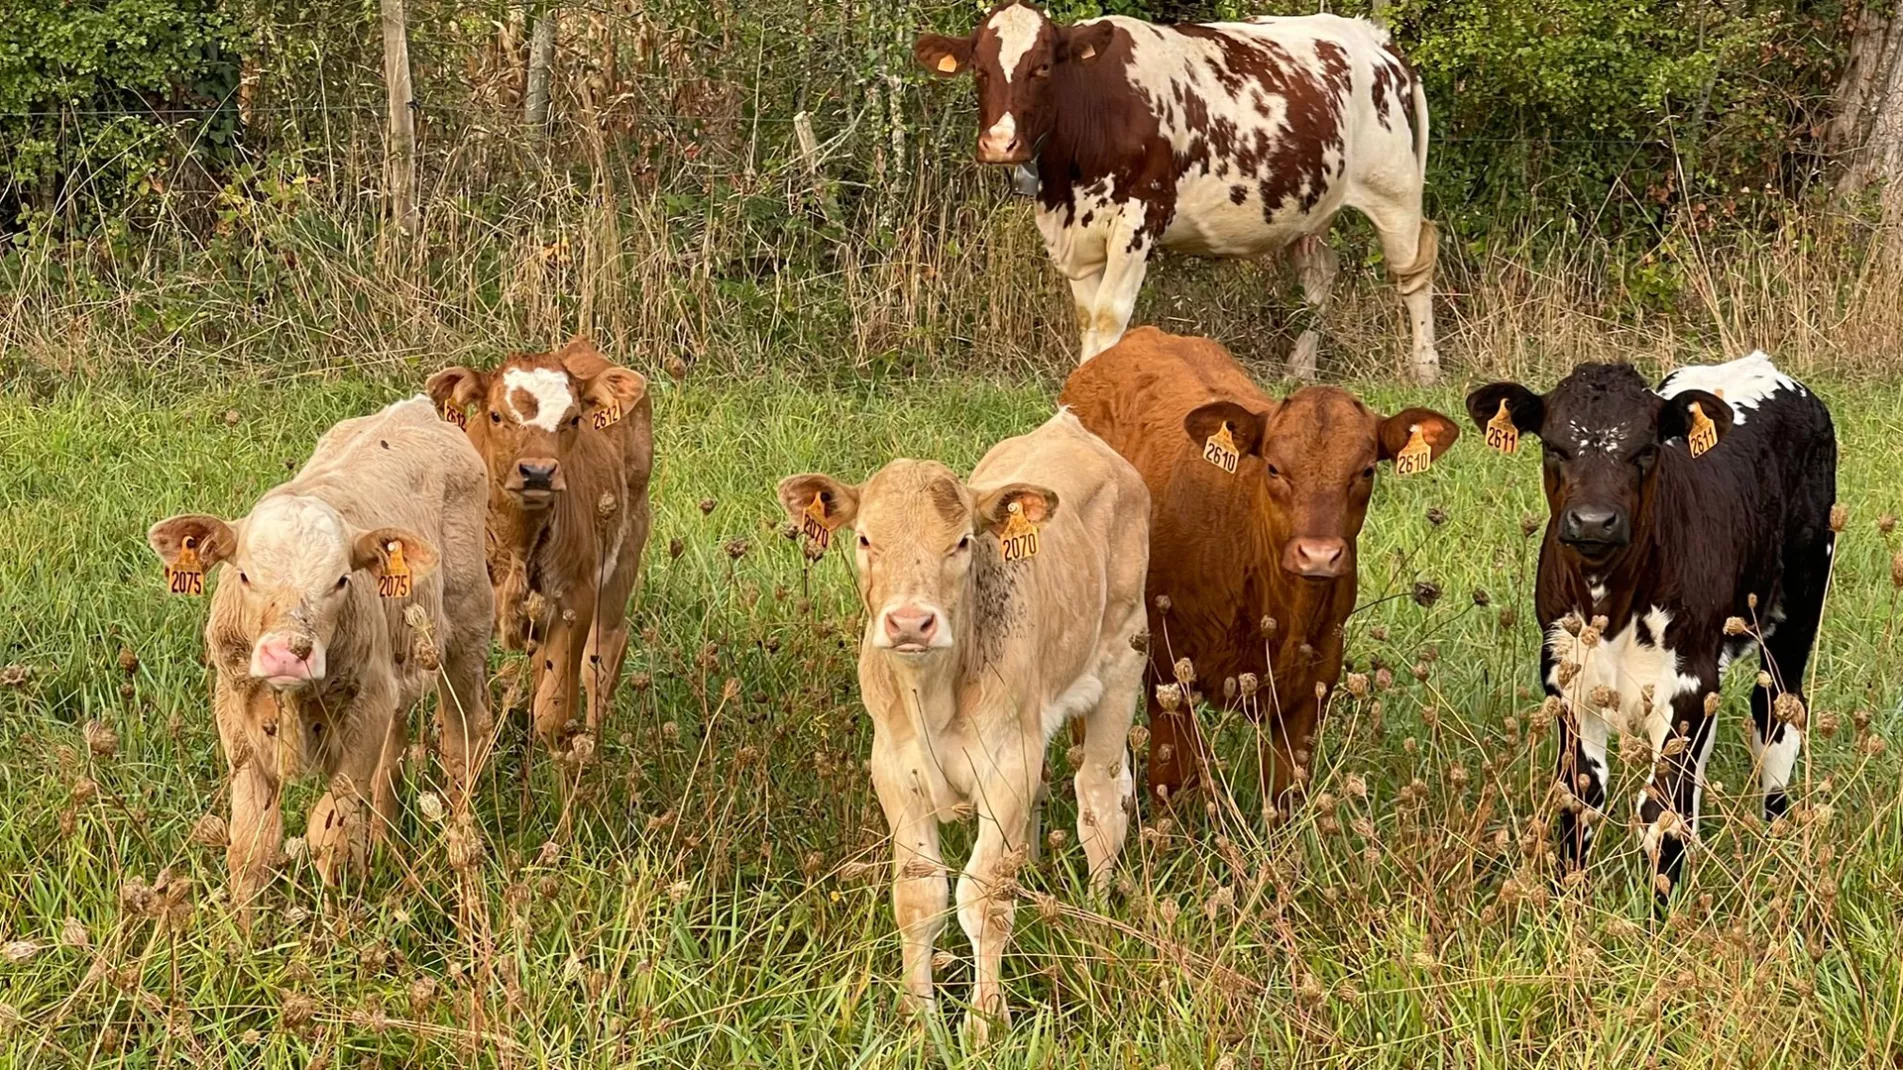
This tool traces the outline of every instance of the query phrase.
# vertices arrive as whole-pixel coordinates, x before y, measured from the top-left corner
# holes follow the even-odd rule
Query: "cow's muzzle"
[[[1560,542],[1587,560],[1602,560],[1628,545],[1631,537],[1630,521],[1626,512],[1621,509],[1592,506],[1572,506],[1563,511],[1560,518],[1559,535]]]
[[[945,625],[944,614],[935,607],[918,603],[903,603],[887,607],[879,616],[873,639],[873,646],[903,655],[920,655],[952,645],[952,639]]]
[[[981,132],[978,139],[976,157],[980,164],[1009,165],[1027,163],[1033,155],[1030,144],[1020,135],[1014,118],[1008,111],[995,123]]]
[[[275,632],[261,636],[254,646],[249,669],[249,675],[278,690],[292,689],[323,680],[327,669],[324,644],[307,634],[296,632]]]
[[[1341,538],[1292,538],[1284,550],[1283,565],[1285,570],[1306,579],[1323,580],[1338,578],[1345,572],[1348,563],[1347,542]]]
[[[566,489],[565,473],[557,460],[553,458],[532,457],[518,459],[504,485],[506,489],[526,504],[546,504],[556,492]]]

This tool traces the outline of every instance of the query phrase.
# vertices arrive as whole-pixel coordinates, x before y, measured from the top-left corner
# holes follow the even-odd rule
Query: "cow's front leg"
[[[1711,713],[1707,713],[1707,697],[1718,694],[1718,676],[1715,663],[1695,671],[1696,685],[1673,696],[1668,710],[1659,710],[1651,725],[1654,768],[1637,806],[1642,828],[1642,843],[1653,866],[1654,891],[1661,909],[1668,900],[1671,892],[1681,881],[1686,852],[1697,831],[1699,802],[1705,765],[1712,741],[1717,701],[1711,701]]]
[[[1111,230],[1106,243],[1104,264],[1085,328],[1080,364],[1113,345],[1120,339],[1131,317],[1145,277],[1150,240],[1143,232],[1144,208],[1138,205],[1126,210]]]
[[[369,851],[373,833],[382,834],[377,825],[395,820],[394,763],[383,759],[391,728],[386,718],[396,716],[392,703],[383,702],[356,713],[367,729],[362,737],[346,740],[336,769],[330,774],[327,793],[318,800],[309,813],[306,840],[312,859],[325,884],[338,884],[347,874],[360,875],[368,871]],[[384,708],[381,718],[369,711]]]
[[[536,732],[543,741],[552,746],[559,742],[559,736],[574,714],[579,702],[580,678],[591,620],[577,612],[572,618],[570,610],[556,613],[550,626],[547,641],[537,652],[539,674],[533,708],[533,719]]]
[[[1556,774],[1557,800],[1554,834],[1561,877],[1585,866],[1596,823],[1604,817],[1608,777],[1607,750],[1609,726],[1596,712],[1582,708],[1583,703],[1568,703],[1564,696],[1560,696],[1562,704],[1557,730],[1558,753]]]
[[[976,797],[979,834],[957,888],[958,918],[973,947],[975,983],[967,1029],[973,1044],[985,1044],[993,1021],[1008,1027],[1010,1018],[1002,983],[1002,955],[1012,933],[1018,889],[1017,872],[1029,855],[1030,822],[1039,785],[1038,767],[1021,768],[1013,756],[1003,756],[1005,761],[981,772]]]
[[[944,924],[950,885],[940,852],[938,823],[930,793],[916,765],[904,752],[887,749],[876,737],[870,765],[874,786],[887,821],[893,856],[893,909],[901,937],[904,1002],[909,1013],[924,1014],[935,1009],[932,960],[935,941]]]
[[[282,844],[283,832],[277,779],[254,759],[239,764],[231,773],[231,812],[226,849],[230,898],[241,927],[248,930],[253,907],[271,873]]]

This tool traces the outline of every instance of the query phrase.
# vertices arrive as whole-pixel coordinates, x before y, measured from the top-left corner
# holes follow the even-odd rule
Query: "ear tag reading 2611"
[[[1687,445],[1692,456],[1697,457],[1713,448],[1717,443],[1717,430],[1715,424],[1702,410],[1700,403],[1693,402],[1688,406],[1692,417],[1692,424],[1687,436]]]
[[[197,538],[188,535],[183,540],[181,549],[174,563],[165,567],[165,577],[169,594],[196,596],[203,594],[203,568],[197,550]]]
[[[821,556],[828,549],[834,524],[829,522],[822,494],[816,494],[812,501],[804,510],[802,520],[802,532],[815,558]]]
[[[1233,439],[1229,424],[1225,421],[1217,431],[1206,439],[1203,454],[1205,460],[1232,475],[1237,471],[1239,460],[1239,451]]]
[[[1498,412],[1486,424],[1486,442],[1488,446],[1501,452],[1508,454],[1516,453],[1519,440],[1519,433],[1510,416],[1507,401],[1503,398],[1500,402]]]
[[[1421,425],[1410,425],[1410,437],[1407,443],[1395,456],[1395,474],[1402,477],[1414,475],[1429,470],[1432,462],[1432,452],[1430,444],[1426,441]]]
[[[400,542],[393,540],[385,545],[388,555],[383,569],[378,577],[378,594],[384,598],[397,598],[408,597],[413,591],[413,574],[404,559]]]
[[[1013,500],[1008,506],[1009,515],[1005,526],[999,535],[1002,560],[1008,562],[1030,558],[1037,554],[1039,547],[1038,528],[1024,516],[1022,503]]]

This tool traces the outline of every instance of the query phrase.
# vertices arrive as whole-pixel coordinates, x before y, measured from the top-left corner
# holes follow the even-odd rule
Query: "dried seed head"
[[[1517,623],[1517,612],[1510,606],[1500,608],[1498,615],[1498,621],[1500,626],[1504,628],[1509,628],[1513,626]]]
[[[1807,719],[1804,704],[1795,693],[1787,691],[1777,696],[1773,704],[1773,712],[1779,721],[1801,730],[1806,727]]]
[[[1757,674],[1755,681],[1757,687],[1765,689],[1769,689],[1773,687],[1773,678],[1769,672],[1761,669]]]
[[[1732,616],[1724,620],[1723,633],[1728,636],[1741,636],[1747,633],[1748,625],[1742,617]]]
[[[1893,587],[1903,589],[1903,550],[1899,550],[1893,555],[1890,570],[1890,576]],[[4,682],[4,678],[0,676],[0,682]]]
[[[1347,775],[1344,781],[1344,791],[1349,795],[1358,799],[1366,799],[1368,792],[1367,781],[1359,774],[1352,773]]]
[[[1153,603],[1156,609],[1159,614],[1167,615],[1171,611],[1172,605],[1172,599],[1166,594],[1160,594],[1154,597]]]
[[[1350,695],[1358,699],[1365,698],[1369,695],[1369,679],[1367,675],[1359,673],[1349,673],[1346,678],[1345,686]]]
[[[1235,676],[1225,678],[1223,685],[1223,692],[1225,704],[1232,702],[1236,698],[1238,691],[1238,682]]]
[[[1602,632],[1599,628],[1588,625],[1579,630],[1578,639],[1581,646],[1590,649],[1600,644]]]
[[[1259,634],[1265,640],[1272,640],[1279,631],[1279,625],[1274,617],[1265,615],[1259,622]]]
[[[704,516],[712,513],[717,506],[717,500],[711,496],[700,500],[698,506],[700,511]]]
[[[1833,533],[1841,533],[1847,524],[1849,517],[1849,511],[1847,506],[1841,503],[1832,505],[1829,515],[1829,525]]]
[[[1445,523],[1447,519],[1447,513],[1441,506],[1432,506],[1426,512],[1426,518],[1430,524],[1437,527]]]
[[[1571,635],[1577,637],[1584,626],[1582,619],[1575,613],[1568,612],[1560,621],[1561,627]]]
[[[285,992],[281,1002],[281,1018],[283,1026],[288,1032],[299,1032],[312,1021],[318,1010],[318,1005],[315,1000],[308,996],[297,992]]]
[[[1480,607],[1485,607],[1491,604],[1491,596],[1484,588],[1475,588],[1472,594],[1472,600],[1474,605]]]
[[[1589,696],[1592,705],[1600,709],[1609,710],[1620,706],[1620,695],[1609,686],[1600,684],[1592,689]]]
[[[1580,670],[1580,664],[1569,659],[1562,659],[1558,665],[1556,678],[1559,686],[1563,688],[1569,685],[1573,679],[1577,677]]]
[[[1885,513],[1878,518],[1877,525],[1880,533],[1887,536],[1893,532],[1897,524],[1897,519],[1893,514]]]
[[[732,539],[725,544],[725,551],[731,560],[738,560],[743,557],[749,552],[750,546],[745,539]]]
[[[28,681],[32,674],[32,669],[24,664],[12,663],[0,668],[0,687],[15,689],[23,687]],[[1899,554],[1899,559],[1903,561],[1903,554]]]
[[[1186,688],[1195,682],[1197,678],[1193,662],[1187,656],[1179,659],[1174,663],[1173,670],[1174,677],[1179,684]]]
[[[1541,527],[1541,519],[1538,515],[1531,513],[1524,513],[1520,520],[1520,529],[1524,537],[1529,537],[1536,533]]]
[[[675,537],[670,539],[668,547],[668,552],[670,559],[677,559],[681,557],[685,549],[685,545],[684,540],[679,537]]]
[[[1183,692],[1180,685],[1172,684],[1165,684],[1156,686],[1155,695],[1157,704],[1167,712],[1173,712],[1181,708]]]
[[[1384,666],[1375,671],[1373,681],[1377,690],[1382,691],[1390,690],[1393,685],[1393,672],[1388,668]]]
[[[121,671],[128,676],[136,674],[140,664],[137,654],[130,646],[121,646],[118,652],[118,664]]]
[[[60,936],[60,942],[63,946],[80,949],[85,949],[91,946],[90,936],[83,922],[76,917],[67,917],[63,924]]]
[[[1239,690],[1242,697],[1246,699],[1254,696],[1259,689],[1260,683],[1258,676],[1253,673],[1245,672],[1238,677]]]
[[[1315,695],[1317,702],[1323,701],[1326,697],[1328,690],[1328,685],[1318,680],[1315,685]]]
[[[1415,603],[1423,608],[1430,608],[1441,598],[1442,590],[1438,584],[1432,581],[1423,580],[1415,583],[1412,590],[1412,598]]]
[[[199,818],[194,825],[190,835],[191,842],[200,846],[216,849],[228,847],[228,824],[225,818],[217,814],[207,813]]]
[[[1720,708],[1721,702],[1719,694],[1715,692],[1705,694],[1703,705],[1704,711],[1707,716],[1715,716]]]
[[[619,509],[619,501],[616,495],[609,491],[604,491],[597,500],[596,507],[597,518],[604,520],[611,518]]]
[[[1140,725],[1133,725],[1130,730],[1127,738],[1132,749],[1139,754],[1146,750],[1150,739],[1150,733],[1146,726]]]
[[[88,721],[84,729],[84,736],[90,752],[97,758],[110,758],[117,754],[119,746],[119,738],[115,731],[99,720]]]

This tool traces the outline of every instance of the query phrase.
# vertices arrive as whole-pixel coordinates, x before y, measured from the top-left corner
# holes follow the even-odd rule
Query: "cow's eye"
[[[870,549],[870,541],[865,535],[861,534],[857,537],[858,546],[863,549]]]
[[[960,537],[955,549],[961,552],[969,549],[971,542],[971,537],[968,533]]]
[[[1050,64],[1046,63],[1039,66],[1033,70],[1033,76],[1039,78],[1045,78],[1049,76],[1051,69]]]
[[[248,576],[243,571],[239,571],[238,577],[241,584],[248,586],[249,584]]]
[[[1371,464],[1362,470],[1361,477],[1365,479],[1372,479],[1375,473],[1375,466]]]
[[[349,578],[347,574],[340,577],[334,587],[335,590],[342,590],[347,586]]]
[[[1280,477],[1282,474],[1279,468],[1271,462],[1266,465],[1267,475],[1271,477]]]
[[[1634,455],[1634,461],[1642,471],[1650,468],[1657,459],[1658,451],[1656,445],[1646,445]]]
[[[495,411],[491,411],[489,414],[490,423],[499,424],[503,421],[499,412]]]

